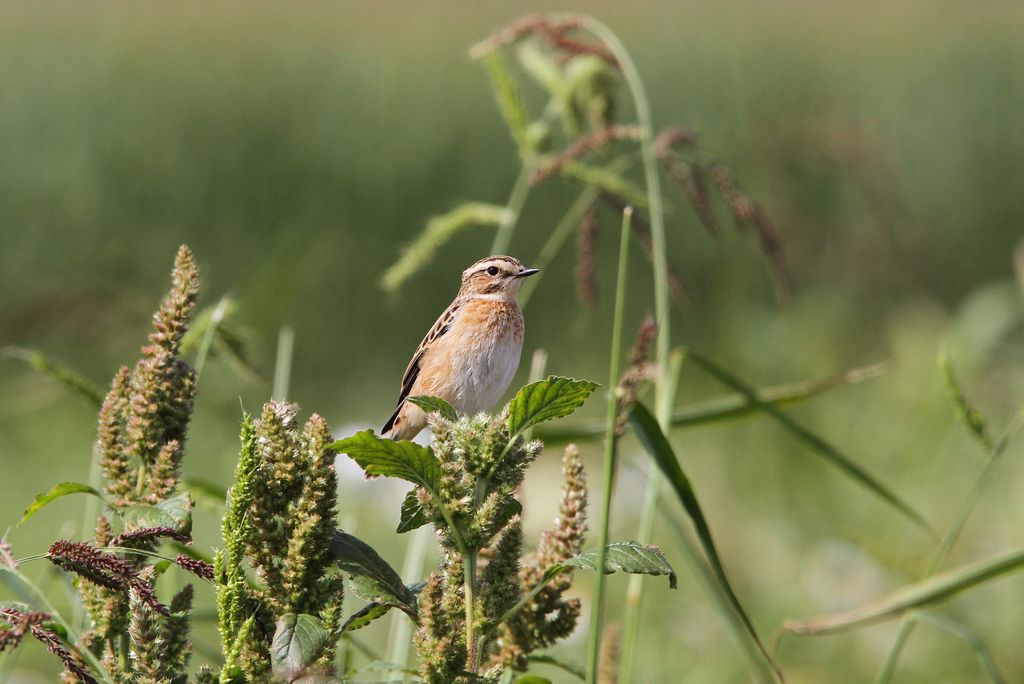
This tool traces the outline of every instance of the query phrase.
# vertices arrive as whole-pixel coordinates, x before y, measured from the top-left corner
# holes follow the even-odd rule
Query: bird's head
[[[465,270],[462,275],[460,295],[464,295],[514,301],[524,278],[538,273],[539,269],[527,268],[517,259],[507,256],[497,255],[481,259]]]

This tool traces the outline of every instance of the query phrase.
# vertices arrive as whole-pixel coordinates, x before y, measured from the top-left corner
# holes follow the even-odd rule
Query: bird
[[[496,255],[481,259],[462,272],[460,288],[455,298],[430,329],[417,348],[402,377],[400,394],[395,410],[382,429],[381,436],[395,440],[411,440],[427,425],[426,413],[407,398],[418,396],[432,396],[446,400],[460,415],[471,415],[491,409],[507,390],[519,365],[524,335],[524,322],[517,296],[524,279],[539,272],[538,268],[526,268],[519,260],[509,256]]]

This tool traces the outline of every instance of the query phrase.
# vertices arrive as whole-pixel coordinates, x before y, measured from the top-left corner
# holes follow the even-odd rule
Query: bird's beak
[[[535,274],[541,271],[540,269],[534,268],[525,269],[512,275],[517,278],[524,278]]]

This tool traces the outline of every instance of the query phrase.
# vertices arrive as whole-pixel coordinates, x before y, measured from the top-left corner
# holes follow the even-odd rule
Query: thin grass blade
[[[709,359],[691,350],[687,350],[687,357],[710,375],[739,392],[759,410],[764,412],[774,418],[815,452],[844,473],[877,496],[890,504],[911,521],[935,537],[935,532],[922,515],[884,484],[847,456],[822,438],[793,419],[772,403],[762,400],[755,389]]]
[[[631,422],[640,440],[663,474],[691,519],[714,575],[725,592],[732,607],[740,617],[752,640],[756,643],[758,650],[763,658],[782,680],[783,675],[760,638],[752,622],[731,585],[711,534],[710,528],[702,511],[691,483],[683,470],[675,453],[654,417],[642,403],[636,403],[631,414]]]
[[[796,405],[840,386],[857,383],[880,376],[884,371],[883,364],[875,364],[849,370],[823,379],[799,381],[780,385],[768,386],[755,390],[759,399],[780,409]],[[687,428],[746,417],[764,410],[743,394],[735,393],[677,407],[673,412],[671,422],[673,428]],[[602,420],[594,420],[567,427],[555,427],[539,430],[538,434],[547,444],[596,439],[603,435],[604,425]]]

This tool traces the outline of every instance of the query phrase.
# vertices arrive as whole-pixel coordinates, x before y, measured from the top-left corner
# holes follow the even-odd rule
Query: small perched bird
[[[467,415],[491,409],[506,391],[518,367],[523,342],[524,322],[517,298],[523,278],[539,273],[539,269],[526,269],[518,259],[507,256],[491,256],[478,261],[463,272],[460,289],[455,299],[441,315],[419,345],[403,375],[400,395],[395,411],[382,429],[383,436],[398,440],[412,439],[426,426],[426,413],[406,399],[411,396],[434,396],[446,400],[460,414]]]

